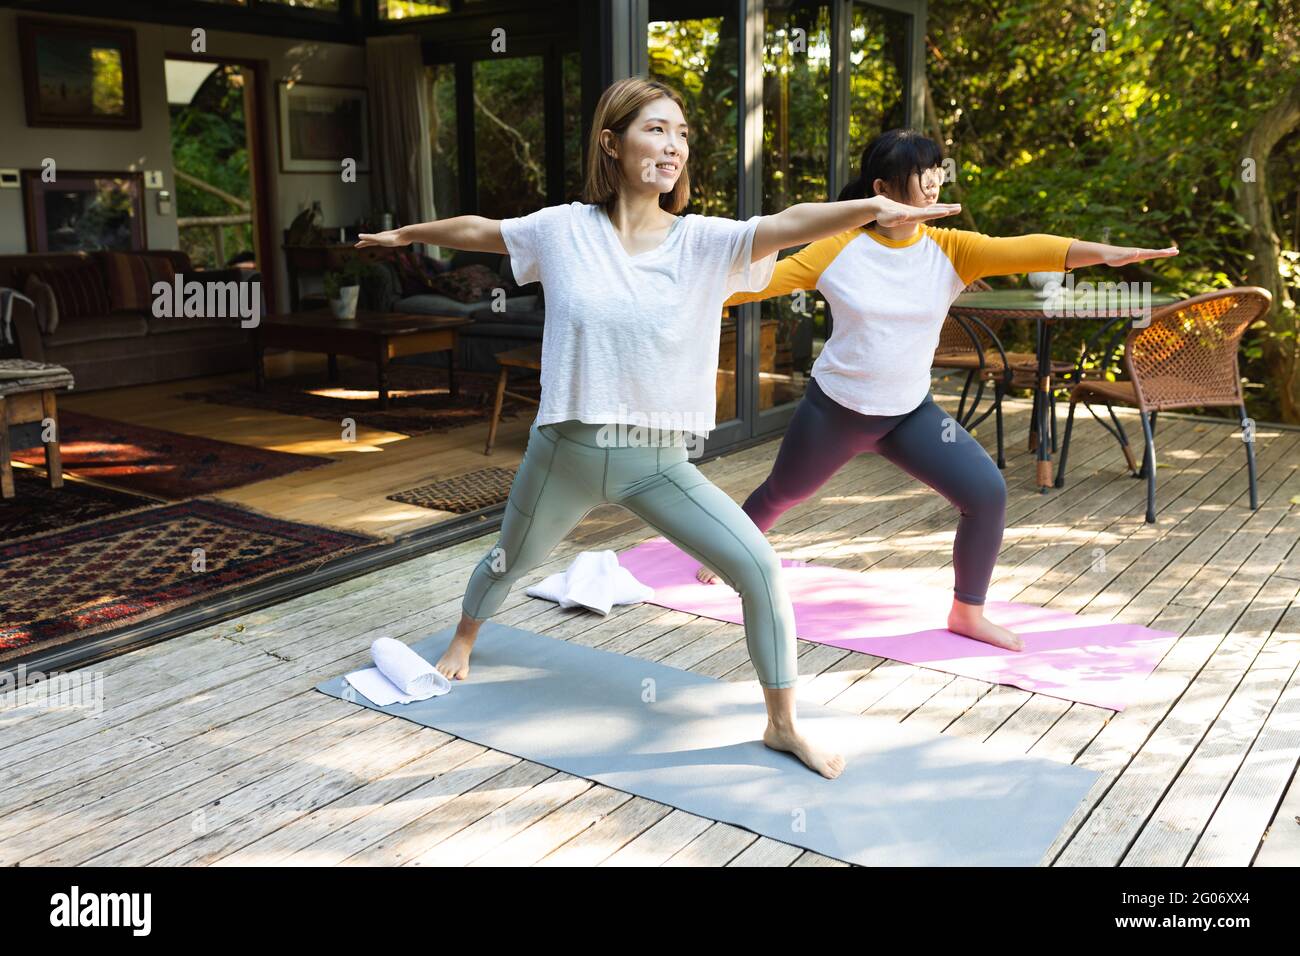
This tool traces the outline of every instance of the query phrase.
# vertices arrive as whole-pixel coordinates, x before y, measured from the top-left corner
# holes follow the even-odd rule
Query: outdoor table
[[[1140,317],[1144,308],[1151,309],[1179,301],[1178,297],[1160,294],[1141,295],[1139,290],[1130,290],[1129,295],[1105,294],[1093,285],[1093,294],[1087,294],[1063,288],[1057,297],[1040,296],[1034,289],[1001,290],[966,292],[959,295],[950,308],[950,314],[959,320],[970,317],[982,320],[1034,320],[1036,324],[1036,351],[1034,428],[1037,436],[1037,482],[1041,494],[1053,485],[1050,442],[1043,437],[1050,434],[1048,418],[1050,403],[1052,330],[1056,322]]]

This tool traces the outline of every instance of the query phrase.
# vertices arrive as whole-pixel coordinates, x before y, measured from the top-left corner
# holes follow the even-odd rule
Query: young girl
[[[733,294],[727,306],[815,288],[823,295],[834,317],[833,331],[812,368],[810,382],[788,426],[771,473],[742,506],[760,530],[768,531],[785,511],[814,494],[843,465],[861,452],[877,452],[948,499],[960,512],[954,545],[955,587],[947,628],[957,633],[1012,650],[1024,649],[1020,637],[983,617],[983,606],[1003,535],[1007,486],[998,468],[978,442],[935,403],[930,393],[930,368],[948,307],[967,285],[979,277],[1036,271],[1061,271],[1094,264],[1114,266],[1177,254],[1176,247],[1159,250],[1119,247],[1041,233],[996,239],[981,233],[877,220],[874,225],[856,226],[814,243],[777,263],[771,283],[760,292]],[[842,190],[840,200],[881,195],[920,208],[936,203],[943,177],[941,147],[912,130],[895,129],[878,136],[863,151],[859,177]],[[707,584],[717,580],[706,560],[696,575]]]
[[[518,283],[541,281],[546,292],[540,405],[520,468],[512,485],[499,540],[476,566],[468,585],[458,630],[436,667],[452,680],[468,677],[470,654],[482,622],[499,608],[516,580],[537,566],[589,511],[605,501],[623,505],[683,550],[713,567],[742,597],[747,646],[768,706],[764,744],[790,753],[827,778],[837,777],[845,765],[842,756],[805,738],[795,721],[796,650],[792,607],[781,581],[779,561],[767,541],[730,497],[708,481],[689,460],[684,437],[713,429],[722,306],[729,293],[766,287],[779,251],[876,220],[891,226],[937,218],[960,211],[957,205],[912,206],[880,197],[794,206],[780,213],[746,221],[676,214],[688,204],[688,131],[679,94],[661,84],[634,77],[615,84],[602,94],[593,123],[583,204],[576,202],[501,221],[466,215],[360,237],[359,246],[422,242],[456,249],[508,253]]]

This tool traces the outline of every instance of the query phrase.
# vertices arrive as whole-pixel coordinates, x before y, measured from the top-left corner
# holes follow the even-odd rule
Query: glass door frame
[[[831,15],[831,48],[830,147],[827,200],[833,200],[855,171],[857,157],[849,155],[849,78],[853,8],[857,6],[883,9],[906,16],[905,125],[915,128],[923,117],[924,26],[926,21],[926,0],[825,0]],[[711,435],[705,453],[713,453],[730,443],[767,438],[784,431],[793,415],[798,401],[765,409],[759,409],[760,333],[761,304],[756,302],[739,306],[741,353],[742,423],[748,427],[735,429],[724,437],[720,430]],[[746,50],[742,58],[755,63],[755,70],[746,69],[744,124],[742,142],[753,172],[741,168],[741,219],[761,213],[763,109],[762,97],[764,12],[762,0],[737,0],[749,15]],[[719,448],[714,449],[714,435],[718,436]]]
[[[483,52],[482,43],[447,45],[425,50],[424,66],[449,65],[453,67],[455,83],[458,194],[460,214],[479,214],[476,125],[476,112],[474,106],[473,67],[476,62],[510,58],[541,57],[543,66],[544,162],[547,173],[547,206],[563,203],[565,193],[564,114],[562,67],[564,55],[582,50],[580,44],[572,37],[541,36],[512,39],[508,54],[498,55]]]
[[[634,14],[628,27],[635,49],[645,50],[648,20],[694,18],[724,10],[743,24],[739,60],[741,80],[737,159],[737,219],[747,219],[762,212],[763,154],[763,71],[765,16],[763,0],[731,0],[726,4],[707,4],[703,12],[699,3],[633,0]],[[825,0],[831,14],[831,96],[829,181],[832,200],[852,174],[855,158],[848,155],[850,34],[854,5],[878,8],[905,16],[907,54],[905,101],[906,125],[915,127],[923,116],[924,27],[927,13],[927,0]],[[705,444],[705,455],[710,457],[728,449],[763,440],[785,430],[798,402],[759,410],[760,330],[761,303],[748,303],[737,307],[737,418],[719,422]],[[644,72],[644,54],[627,57],[625,69],[630,73]]]

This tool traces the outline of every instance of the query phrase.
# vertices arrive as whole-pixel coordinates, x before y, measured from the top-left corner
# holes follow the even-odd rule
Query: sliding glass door
[[[741,96],[738,68],[740,32],[737,15],[727,13],[735,4],[693,4],[691,8],[720,15],[671,20],[651,20],[647,29],[649,75],[680,91],[685,103],[685,115],[689,127],[691,200],[685,212],[734,218],[739,215],[738,174],[738,106]],[[740,384],[740,327],[737,309],[722,318],[716,393],[716,423],[734,433],[743,418]]]
[[[834,197],[830,195],[831,59],[831,12],[828,3],[797,0],[766,0],[764,5],[763,86],[762,213],[772,214],[800,202],[821,202]],[[802,396],[812,364],[826,338],[826,315],[823,303],[813,288],[761,302],[758,328],[757,408],[760,413],[792,405]]]
[[[682,92],[691,129],[692,212],[738,218],[775,213],[797,203],[834,200],[845,181],[855,175],[862,146],[881,130],[921,122],[916,91],[920,57],[916,21],[925,9],[920,0],[880,0],[871,4],[849,0],[649,0],[646,34],[648,73]],[[793,295],[732,308],[721,318],[716,431],[709,437],[709,452],[783,431],[805,389],[813,363],[833,328],[833,317],[814,288]]]

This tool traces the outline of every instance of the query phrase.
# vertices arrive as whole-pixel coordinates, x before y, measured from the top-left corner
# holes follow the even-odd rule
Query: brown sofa
[[[214,318],[155,318],[150,311],[119,311],[97,316],[61,317],[53,333],[43,333],[30,306],[18,300],[12,314],[18,357],[63,365],[73,373],[76,391],[88,391],[251,369],[250,330],[241,327],[238,319]],[[107,288],[107,277],[103,275],[102,256],[96,253],[56,253],[42,254],[0,255],[0,286],[22,291],[27,272],[91,259],[100,264],[98,271]],[[166,257],[186,280],[215,281],[252,281],[261,278],[257,272],[239,269],[194,271],[186,254],[176,250],[148,250],[149,255]]]

